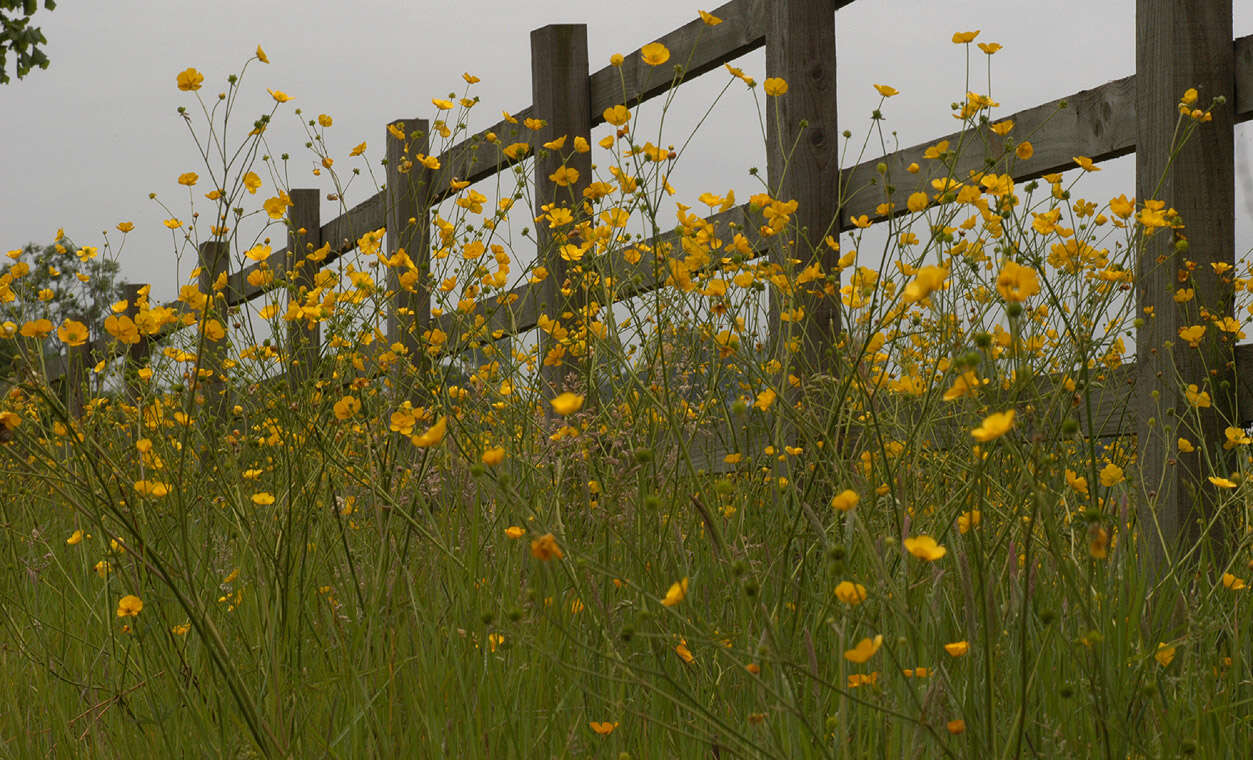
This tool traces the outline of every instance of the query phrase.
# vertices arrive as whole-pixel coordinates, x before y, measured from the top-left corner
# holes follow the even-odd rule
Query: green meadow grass
[[[420,362],[371,338],[388,312],[385,265],[365,256],[330,267],[315,299],[328,347],[322,377],[302,384],[270,378],[283,365],[286,305],[228,315],[196,288],[181,293],[194,318],[167,353],[157,349],[137,400],[102,385],[80,419],[38,378],[20,378],[0,403],[0,610],[0,755],[12,757],[1046,757],[1240,757],[1253,742],[1253,641],[1248,626],[1248,439],[1232,427],[1230,449],[1208,452],[1223,486],[1219,522],[1230,545],[1153,572],[1139,558],[1136,519],[1143,492],[1131,438],[1090,440],[1076,422],[1114,377],[1136,315],[1127,288],[1143,240],[1176,224],[1123,197],[1090,205],[1058,176],[1020,186],[1009,179],[1024,142],[1012,134],[987,176],[930,185],[962,146],[938,148],[927,173],[894,179],[898,208],[882,243],[860,229],[838,241],[841,273],[780,267],[737,251],[736,232],[689,218],[665,265],[672,285],[609,310],[615,285],[576,265],[567,288],[587,309],[546,328],[578,373],[567,388],[544,388],[536,342],[480,350],[481,362]],[[591,262],[621,235],[599,211],[619,208],[645,231],[667,225],[665,162],[622,151],[647,129],[635,123],[598,157],[597,179],[613,185],[584,218]],[[468,190],[447,215],[434,277],[444,310],[500,292],[483,278],[508,268],[509,252],[465,258],[508,220],[494,197],[477,213]],[[822,368],[799,367],[794,320],[771,345],[762,308],[770,295],[790,312],[801,289],[824,289],[841,301],[845,332]],[[211,208],[244,207],[284,235],[280,173],[265,176],[255,199],[244,191],[247,172],[269,173],[251,134],[207,155],[230,191]],[[218,320],[244,325],[231,331],[230,399],[220,420],[194,381]],[[769,238],[789,235],[787,203],[762,186],[752,205]],[[6,337],[29,349],[45,335],[34,306]],[[135,335],[175,318],[144,301]],[[986,107],[972,100],[966,128],[987,131]],[[518,195],[519,227],[545,213]],[[261,238],[233,245],[243,264]],[[132,329],[115,319],[107,331],[123,342]],[[422,342],[438,355],[443,338],[428,332]],[[195,93],[200,83],[184,71],[179,88]]]

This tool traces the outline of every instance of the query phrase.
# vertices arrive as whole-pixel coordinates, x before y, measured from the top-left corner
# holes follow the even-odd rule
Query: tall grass
[[[681,208],[677,245],[659,244],[671,213],[666,187],[675,162],[633,104],[602,147],[568,143],[543,150],[596,150],[598,191],[554,199],[573,213],[567,224],[530,191],[533,161],[520,161],[492,199],[468,187],[438,211],[429,276],[442,312],[469,313],[521,277],[542,282],[544,274],[513,249],[508,229],[550,225],[571,266],[562,289],[575,307],[540,320],[545,339],[494,340],[471,323],[421,336],[426,362],[385,339],[389,268],[400,281],[412,270],[371,232],[352,255],[324,269],[298,304],[280,297],[225,311],[223,287],[182,289],[187,328],[154,354],[134,398],[102,379],[80,418],[34,373],[22,376],[3,399],[0,690],[0,751],[9,756],[897,757],[1234,757],[1253,743],[1248,595],[1248,439],[1233,420],[1228,449],[1210,452],[1227,551],[1199,551],[1165,573],[1146,568],[1136,552],[1142,488],[1131,439],[1094,436],[1094,420],[1130,417],[1116,393],[1134,324],[1134,265],[1148,235],[1178,235],[1184,221],[1133,199],[1087,202],[1059,174],[1022,185],[1011,178],[1031,143],[991,115],[991,92],[962,104],[963,140],[930,150],[927,167],[844,193],[883,194],[881,229],[800,241],[801,265],[783,269],[764,254],[793,236],[790,205],[764,185],[751,197],[750,228],[720,228]],[[186,114],[205,164],[211,208],[178,244],[228,240],[239,267],[262,257],[268,236],[283,237],[287,172],[264,141],[265,116],[248,135],[227,126],[246,66],[221,101],[199,101]],[[839,301],[844,333],[821,367],[804,366],[796,331],[809,290]],[[313,377],[290,373],[287,322],[321,323],[326,345]],[[136,320],[111,319],[105,329],[124,344],[182,317],[143,299]],[[463,136],[475,101],[436,112],[431,155]],[[325,149],[329,118],[310,121],[310,147],[342,200],[350,184]],[[26,321],[5,326],[5,336],[31,355],[49,331],[32,302]],[[223,346],[229,354],[221,416],[205,358]],[[954,172],[962,151],[988,151],[988,172],[971,178]],[[612,305],[654,272],[669,285]],[[561,388],[543,382],[544,364],[571,369]],[[764,318],[767,298],[787,317],[773,333]],[[1181,114],[1179,144],[1204,123]],[[179,88],[198,96],[198,72],[182,74]],[[708,195],[710,209],[735,207],[734,197]],[[19,260],[5,270],[4,290],[22,275]],[[765,119],[782,93],[756,101]],[[475,343],[475,362],[455,356]]]

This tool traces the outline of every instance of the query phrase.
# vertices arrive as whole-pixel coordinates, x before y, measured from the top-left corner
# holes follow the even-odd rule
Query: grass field
[[[926,172],[891,179],[898,209],[879,244],[869,230],[797,243],[798,263],[758,258],[743,235],[680,209],[680,245],[656,250],[638,233],[668,226],[667,158],[625,106],[620,130],[601,147],[562,144],[545,150],[598,150],[597,190],[545,210],[522,190],[487,199],[466,188],[437,220],[433,272],[437,303],[449,313],[502,292],[512,264],[540,282],[544,275],[506,248],[508,223],[550,225],[568,264],[568,311],[541,318],[542,341],[482,342],[474,361],[439,358],[448,334],[421,335],[427,362],[380,337],[394,292],[385,283],[413,272],[372,232],[290,304],[279,296],[227,313],[218,287],[182,289],[188,327],[152,354],[130,399],[103,366],[81,417],[70,416],[57,387],[21,374],[0,403],[0,755],[11,757],[1104,757],[1240,757],[1253,742],[1253,639],[1248,626],[1250,439],[1233,422],[1226,446],[1209,451],[1217,537],[1166,568],[1150,568],[1137,550],[1144,493],[1132,438],[1086,438],[1082,423],[1114,380],[1134,329],[1134,261],[1149,235],[1178,235],[1186,221],[1136,199],[1081,200],[1082,179],[1014,183],[1014,163],[1033,150],[973,92],[961,112],[970,133],[1005,139],[986,174],[924,182],[971,145],[936,146]],[[212,176],[228,178],[201,216],[246,207],[236,222],[270,225],[253,240],[230,239],[239,265],[266,258],[262,236],[284,237],[287,189],[241,132],[238,145],[204,146]],[[3,339],[35,358],[43,341],[82,342],[77,325],[41,323],[43,300],[24,290],[20,256],[0,273],[10,320]],[[845,332],[817,369],[799,364],[803,302],[838,299]],[[597,270],[607,251],[633,245],[670,285],[611,308],[629,274]],[[327,354],[316,379],[288,380],[287,323],[321,324]],[[113,314],[101,329],[128,344],[182,317],[142,298],[134,320]],[[766,242],[795,239],[789,202],[762,186],[751,206]],[[1179,448],[1207,446],[1191,432],[1214,407],[1199,387],[1179,420]],[[1239,331],[1200,319],[1176,349],[1237,340]],[[226,351],[224,404],[207,374],[214,351]],[[540,379],[545,364],[572,370],[565,386],[548,388]],[[772,340],[763,305],[771,297],[785,317]],[[1227,275],[1238,291],[1251,283],[1245,261]],[[199,73],[188,70],[178,87],[198,99]],[[767,118],[780,83],[767,81],[760,103]],[[1181,140],[1204,120],[1181,116]],[[735,199],[709,194],[711,209]]]

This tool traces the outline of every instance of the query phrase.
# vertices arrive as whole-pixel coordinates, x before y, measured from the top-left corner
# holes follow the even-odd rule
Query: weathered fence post
[[[293,189],[290,193],[292,204],[288,214],[287,254],[285,268],[289,309],[302,303],[305,297],[313,288],[317,266],[306,258],[307,254],[321,245],[319,191],[315,189]],[[287,322],[288,364],[288,377],[292,388],[301,386],[316,374],[320,353],[320,323],[315,321],[311,327],[306,326],[306,320],[297,318]]]
[[[125,397],[129,403],[135,403],[142,394],[142,385],[137,371],[150,359],[151,340],[140,331],[138,342],[129,346],[123,358],[123,380]],[[145,297],[150,285],[137,283],[123,283],[122,288],[127,307],[123,315],[135,322],[140,311],[139,304],[141,297]]]
[[[568,208],[576,220],[582,215],[583,191],[591,180],[591,152],[576,152],[574,144],[577,138],[590,141],[591,121],[588,75],[587,26],[579,24],[547,25],[531,32],[531,61],[534,116],[545,121],[545,126],[534,134],[536,204]],[[588,320],[588,315],[575,313],[586,306],[587,298],[582,292],[568,299],[561,292],[571,270],[571,262],[561,256],[562,245],[581,245],[585,242],[569,234],[575,225],[568,224],[555,231],[546,221],[537,222],[536,238],[541,264],[548,270],[548,276],[540,285],[539,312],[559,321],[573,333],[577,322]],[[586,375],[591,366],[591,355],[572,359],[567,352],[560,364],[544,366],[544,360],[557,344],[550,335],[542,331],[539,344],[540,378],[550,393],[560,393],[572,375]],[[543,144],[563,138],[566,142],[558,149],[543,148]]]
[[[213,341],[207,338],[202,341],[203,349],[198,363],[200,376],[191,379],[198,395],[203,397],[205,414],[218,422],[222,421],[229,404],[224,373],[224,365],[228,340]],[[217,318],[225,330],[228,326],[227,301],[225,288],[218,292],[213,285],[228,273],[230,244],[224,241],[207,241],[201,243],[199,249],[199,288],[207,297],[203,320]]]
[[[1209,532],[1206,526],[1215,515],[1220,493],[1209,481],[1204,451],[1221,467],[1225,426],[1236,423],[1234,338],[1213,323],[1233,314],[1234,244],[1233,24],[1231,0],[1136,0],[1136,186],[1138,206],[1155,199],[1178,211],[1186,228],[1172,236],[1171,229],[1159,229],[1146,239],[1137,265],[1138,315],[1144,320],[1137,332],[1137,416],[1138,460],[1145,491],[1139,507],[1140,549],[1145,561],[1158,572]],[[1171,149],[1182,96],[1188,88],[1197,88],[1200,97],[1191,107],[1207,110],[1214,96],[1226,97],[1226,104],[1214,108],[1211,123],[1203,123],[1171,164]],[[1179,339],[1179,328],[1197,324],[1207,328],[1199,350]],[[1194,409],[1184,393],[1188,384],[1209,395],[1212,406]],[[1194,288],[1195,298],[1182,304],[1173,299],[1176,287]],[[1196,446],[1195,452],[1179,451],[1177,438],[1188,437]],[[1209,546],[1222,556],[1224,536],[1215,534]]]
[[[430,329],[431,313],[430,238],[428,213],[431,184],[435,175],[420,162],[430,150],[429,122],[421,118],[395,120],[389,123],[386,141],[386,220],[387,250],[390,256],[403,249],[414,266],[412,271],[403,266],[388,266],[388,291],[395,294],[389,314],[387,331],[389,342],[402,344],[408,352],[409,366],[393,374],[399,396],[410,397],[421,392],[419,384],[430,380],[431,357],[426,353],[423,334]],[[397,137],[392,128],[402,131],[404,137]]]
[[[840,330],[838,254],[822,242],[827,234],[839,237],[839,162],[836,91],[835,0],[773,0],[769,3],[766,36],[766,76],[784,79],[788,88],[784,95],[766,98],[768,186],[774,199],[798,202],[790,225],[771,248],[771,257],[791,279],[812,261],[820,264],[827,279],[809,283],[796,290],[793,306],[805,312],[793,335],[800,345],[795,355],[797,368],[802,373],[816,371],[830,365],[829,356]],[[772,289],[770,306],[771,344],[781,351],[781,295]],[[833,285],[835,296],[824,295],[824,285]]]

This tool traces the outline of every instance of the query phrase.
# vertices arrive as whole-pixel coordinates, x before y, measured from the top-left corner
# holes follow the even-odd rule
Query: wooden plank
[[[447,313],[435,318],[435,325],[449,336],[444,355],[458,353],[470,344],[519,334],[536,327],[540,312],[540,290],[529,283],[523,283],[503,293],[480,300],[468,314]],[[663,286],[669,276],[664,261],[666,250],[678,250],[683,232],[681,228],[675,228],[649,241],[622,246],[594,259],[584,258],[584,267],[602,276],[612,278],[611,293],[620,301],[651,292]],[[757,230],[761,222],[761,213],[751,210],[748,203],[707,218],[727,241],[737,232],[744,234],[753,250],[764,250],[765,245]],[[631,263],[628,251],[640,253],[638,261]]]
[[[1231,536],[1222,536],[1206,527],[1219,508],[1219,491],[1206,480],[1209,475],[1226,476],[1233,468],[1232,454],[1223,451],[1227,421],[1236,418],[1234,341],[1210,324],[1197,350],[1184,345],[1177,334],[1180,328],[1232,315],[1234,299],[1230,275],[1222,277],[1210,265],[1235,266],[1234,109],[1229,106],[1214,110],[1212,123],[1203,125],[1172,159],[1180,96],[1190,87],[1199,89],[1201,109],[1218,95],[1234,104],[1233,14],[1231,0],[1136,0],[1136,195],[1139,200],[1157,199],[1179,212],[1185,224],[1186,251],[1175,245],[1181,238],[1163,229],[1145,240],[1136,272],[1138,315],[1151,312],[1137,332],[1137,436],[1143,493],[1139,501],[1140,548],[1148,566],[1162,572],[1201,539],[1220,557],[1228,553]],[[1210,408],[1193,408],[1183,394],[1187,384],[1193,384],[1213,398]],[[1196,296],[1180,305],[1172,297],[1182,272]],[[1194,452],[1179,452],[1175,440],[1184,435],[1197,444]]]
[[[1016,181],[1025,182],[1050,173],[1077,168],[1072,157],[1083,154],[1098,162],[1132,153],[1135,149],[1135,77],[1128,77],[999,118],[995,121],[1012,120],[1015,125],[1007,140],[984,128],[954,133],[851,166],[844,173],[844,200],[841,227],[845,231],[855,228],[851,219],[865,215],[876,221],[886,218],[876,208],[887,200],[887,185],[896,185],[891,199],[902,212],[906,197],[917,187],[933,194],[930,180],[945,177],[968,181],[971,172],[988,171],[986,159],[999,159],[999,164],[993,171],[1004,172],[1008,167]],[[925,150],[946,140],[950,151],[961,152],[951,167],[941,160],[924,158]],[[1015,159],[1007,168],[1006,159],[1012,156],[1012,145],[1024,139],[1031,141],[1035,153],[1027,162]],[[906,168],[915,162],[921,169],[917,175],[911,175]],[[887,173],[880,176],[877,166],[886,163]]]
[[[539,286],[539,308],[573,333],[581,326],[576,314],[587,304],[587,293],[576,286],[570,298],[562,294],[573,267],[561,254],[562,245],[580,245],[574,225],[585,218],[582,191],[589,185],[592,175],[590,152],[575,152],[574,141],[579,138],[590,141],[591,119],[588,88],[587,26],[579,24],[547,25],[530,32],[533,111],[546,124],[533,135],[535,197],[537,206],[570,209],[575,223],[555,230],[545,223],[536,224],[536,237],[539,260],[550,274]],[[549,364],[554,351],[566,350],[544,333],[540,337],[541,378],[549,393],[560,393],[588,372],[588,363],[569,353]],[[544,144],[565,138],[563,148],[547,149]]]
[[[149,363],[152,346],[152,339],[141,334],[139,342],[124,348],[122,374],[125,396],[129,403],[136,403],[142,395],[143,384],[138,375],[138,370]],[[124,314],[133,321],[139,313],[139,300],[145,297],[151,285],[140,283],[124,283],[122,287],[127,306]],[[106,333],[101,339],[111,339]]]
[[[309,189],[293,189],[290,194],[292,204],[288,216],[288,232],[282,278],[286,283],[288,305],[299,304],[314,287],[315,276],[320,264],[306,258],[307,254],[321,247],[320,228],[320,194],[317,188]],[[311,328],[303,320],[293,320],[286,323],[288,374],[294,385],[302,385],[314,376],[320,352],[321,338],[320,323],[315,322]]]
[[[828,295],[821,286],[786,294],[774,287],[770,291],[770,348],[781,357],[788,353],[796,359],[796,372],[803,375],[832,365],[834,348],[840,331],[838,253],[822,243],[827,235],[838,232],[840,174],[836,95],[836,42],[833,0],[772,0],[767,20],[766,77],[783,79],[788,88],[784,94],[766,99],[768,188],[774,198],[799,204],[790,221],[771,241],[770,258],[791,281],[805,267],[817,263],[835,289]],[[785,327],[779,316],[784,309],[804,311],[804,318]]]
[[[658,96],[669,90],[675,76],[675,66],[683,66],[683,80],[689,80],[764,45],[768,0],[734,0],[710,11],[723,22],[711,27],[698,18],[656,39],[671,52],[669,63],[659,66],[651,66],[643,62],[639,48],[625,55],[621,67],[607,66],[591,74],[588,85],[593,126],[604,123],[603,110],[619,104],[635,104]]]
[[[1253,34],[1235,39],[1233,47],[1234,87],[1234,120],[1239,123],[1253,119]]]
[[[389,265],[387,271],[387,288],[392,295],[387,320],[388,342],[404,345],[410,361],[409,372],[400,372],[395,379],[397,391],[405,397],[413,397],[413,389],[428,376],[429,360],[422,334],[429,329],[431,313],[430,246],[428,200],[434,175],[420,162],[430,150],[430,124],[426,119],[412,118],[389,122],[386,138],[387,151],[385,216],[388,233],[386,252],[389,258],[403,249],[416,269],[416,274]],[[395,126],[404,133],[404,137],[397,137],[392,131]]]
[[[197,366],[200,372],[206,372],[205,377],[192,377],[189,382],[196,388],[198,400],[203,400],[203,407],[210,418],[218,423],[224,419],[226,410],[230,405],[225,377],[224,365],[228,343],[226,339],[214,342],[206,338],[200,341],[200,353]],[[207,241],[201,243],[198,252],[200,273],[198,280],[199,290],[208,297],[201,323],[206,324],[208,319],[218,319],[225,330],[229,325],[227,307],[222,303],[225,295],[213,287],[219,277],[229,271],[230,259],[230,243],[222,241]]]

